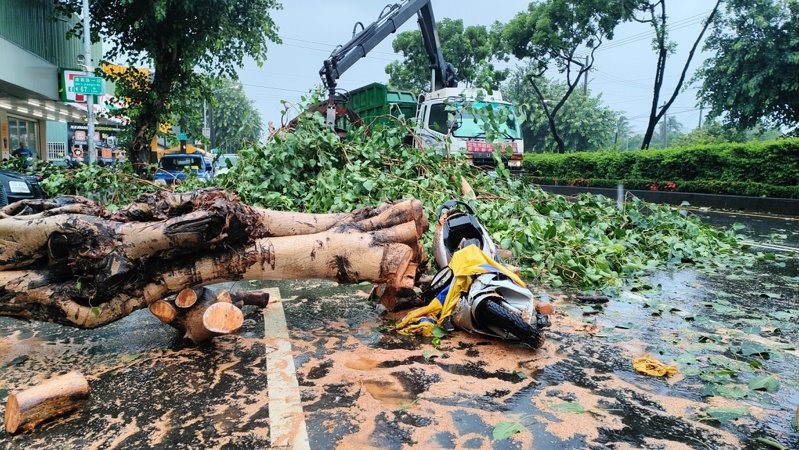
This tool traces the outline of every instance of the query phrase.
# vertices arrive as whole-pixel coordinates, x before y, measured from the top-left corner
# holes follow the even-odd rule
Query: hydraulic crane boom
[[[322,80],[329,93],[327,115],[327,123],[332,124],[335,119],[335,92],[338,78],[360,59],[364,57],[376,46],[413,16],[417,14],[424,45],[433,74],[433,82],[432,91],[449,87],[458,87],[454,67],[444,60],[430,0],[404,0],[403,2],[387,5],[382,11],[377,20],[368,26],[364,26],[361,22],[356,23],[351,40],[335,49],[319,71]],[[357,31],[359,24],[361,29]]]

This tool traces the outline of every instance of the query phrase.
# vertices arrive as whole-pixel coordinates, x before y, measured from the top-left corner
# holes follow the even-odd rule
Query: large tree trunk
[[[419,240],[429,226],[420,202],[411,199],[358,210],[348,214],[311,214],[272,211],[245,205],[223,191],[209,189],[184,194],[164,193],[143,195],[133,204],[114,212],[81,197],[64,197],[53,200],[20,202],[0,209],[0,315],[56,322],[89,329],[120,319],[135,310],[147,307],[166,322],[186,317],[191,309],[208,308],[214,302],[179,299],[177,313],[167,321],[175,302],[157,303],[184,290],[218,282],[246,279],[266,280],[319,278],[348,283],[367,281],[387,285],[389,292],[414,286],[417,265],[425,258]]]

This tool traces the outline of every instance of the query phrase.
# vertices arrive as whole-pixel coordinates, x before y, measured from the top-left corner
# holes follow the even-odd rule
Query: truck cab
[[[511,169],[521,169],[524,146],[519,122],[513,105],[503,100],[499,92],[488,94],[485,90],[470,88],[466,89],[446,88],[419,96],[416,129],[424,147],[450,153],[464,153],[477,166],[492,166],[496,163],[492,154],[498,150],[503,151],[502,158]],[[493,142],[488,142],[487,137],[493,137]]]

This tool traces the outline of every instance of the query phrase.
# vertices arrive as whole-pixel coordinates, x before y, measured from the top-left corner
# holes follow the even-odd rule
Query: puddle
[[[367,379],[361,382],[368,394],[385,405],[392,407],[398,407],[402,406],[406,407],[410,406],[414,399],[412,394],[404,390],[401,384],[395,381],[388,381]]]

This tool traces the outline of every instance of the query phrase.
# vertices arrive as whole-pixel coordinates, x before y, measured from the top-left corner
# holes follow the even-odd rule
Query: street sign
[[[74,78],[73,89],[75,93],[93,95],[102,95],[103,91],[102,78],[93,76],[79,76]]]
[[[180,141],[184,141],[188,139],[188,137],[187,133],[185,133],[179,132],[181,133],[177,133],[177,139]]]
[[[203,127],[202,132],[202,134],[205,138],[210,139],[210,127]]]

